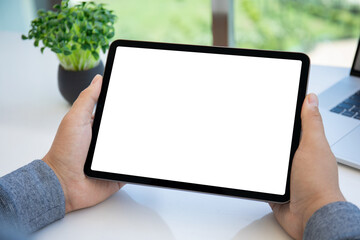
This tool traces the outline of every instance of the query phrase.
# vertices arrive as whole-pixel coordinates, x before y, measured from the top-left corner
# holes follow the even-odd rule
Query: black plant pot
[[[91,69],[83,71],[73,71],[65,70],[60,64],[58,70],[58,85],[60,92],[65,99],[71,104],[75,101],[81,92],[82,91],[89,86],[92,80],[96,74],[103,74],[104,70],[104,66],[101,60],[100,63],[95,67]]]

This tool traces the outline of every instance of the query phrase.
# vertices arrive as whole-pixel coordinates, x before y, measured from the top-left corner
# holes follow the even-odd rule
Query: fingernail
[[[308,102],[309,105],[318,107],[319,101],[318,103],[318,99],[316,95],[312,93],[310,93],[307,98]]]
[[[98,80],[99,82],[99,80],[102,76],[99,74],[97,74],[94,78],[91,83],[91,85],[96,83]]]

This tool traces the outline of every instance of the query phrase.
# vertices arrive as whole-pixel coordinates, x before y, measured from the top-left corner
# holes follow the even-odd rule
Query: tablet
[[[306,92],[309,64],[309,59],[305,54],[297,53],[228,48],[121,40],[117,40],[111,44],[106,64],[101,92],[98,101],[92,131],[92,138],[84,169],[86,176],[102,179],[212,193],[275,202],[285,202],[289,200],[289,184],[292,159],[299,143],[301,126],[300,119],[300,111]]]

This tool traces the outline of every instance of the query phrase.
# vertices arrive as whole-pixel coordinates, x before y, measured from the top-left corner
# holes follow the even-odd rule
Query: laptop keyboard
[[[360,90],[330,110],[332,112],[360,120]]]

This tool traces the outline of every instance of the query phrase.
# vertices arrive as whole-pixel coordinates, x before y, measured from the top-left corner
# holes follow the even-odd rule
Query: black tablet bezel
[[[255,50],[234,48],[178,44],[125,40],[116,40],[111,45],[109,50],[104,74],[102,87],[98,101],[92,131],[92,137],[86,161],[84,167],[84,171],[87,176],[95,178],[156,186],[203,192],[217,194],[267,201],[283,203],[289,201],[290,197],[290,177],[292,162],[295,152],[299,144],[300,139],[301,125],[300,115],[302,104],[306,94],[307,83],[310,63],[308,56],[302,53],[285,52],[279,51]],[[227,188],[204,185],[143,177],[91,170],[91,166],[100,124],[104,106],[116,50],[118,46],[169,50],[219,54],[235,55],[260,57],[298,60],[302,61],[301,73],[299,83],[298,93],[291,148],[289,159],[289,164],[285,194],[281,195]]]

